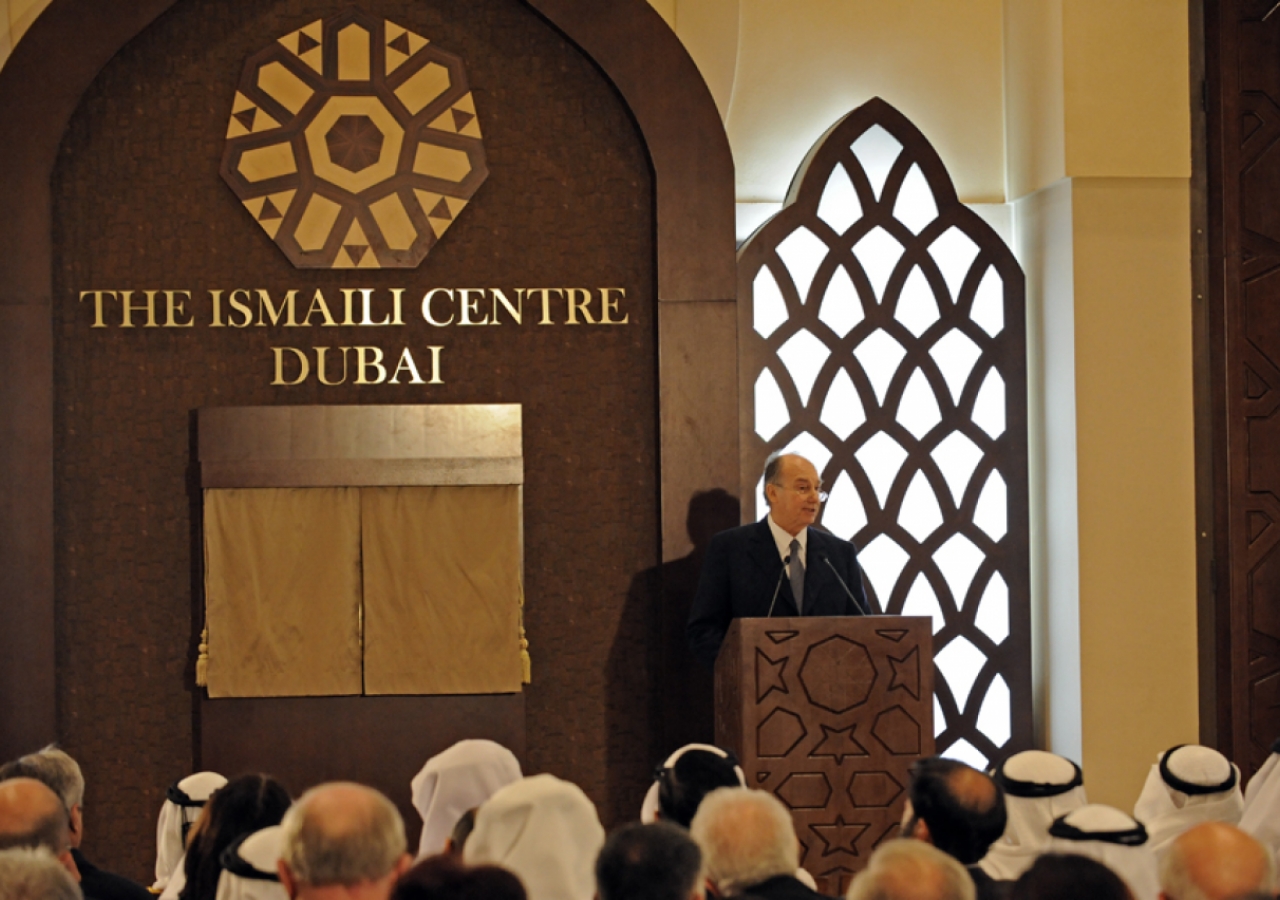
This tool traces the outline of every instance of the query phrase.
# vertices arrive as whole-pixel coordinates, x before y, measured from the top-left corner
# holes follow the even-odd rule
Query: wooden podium
[[[716,744],[737,754],[750,786],[774,792],[791,810],[802,849],[801,865],[816,878],[820,892],[842,898],[852,875],[862,868],[875,845],[897,834],[904,808],[910,767],[916,759],[934,754],[932,711],[933,678],[931,620],[926,617],[872,616],[868,617],[762,618],[736,619],[731,625],[715,665]]]

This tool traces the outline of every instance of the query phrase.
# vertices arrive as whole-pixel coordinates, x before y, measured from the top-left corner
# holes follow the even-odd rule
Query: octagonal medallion
[[[453,223],[488,175],[474,99],[460,58],[436,47],[420,34],[354,8],[328,18],[316,20],[278,39],[246,61],[232,104],[220,174],[265,232],[298,268],[409,268],[417,266]]]

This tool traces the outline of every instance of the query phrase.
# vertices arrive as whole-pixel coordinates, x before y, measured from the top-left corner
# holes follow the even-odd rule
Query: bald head
[[[1160,864],[1160,879],[1162,895],[1167,900],[1222,900],[1256,892],[1271,894],[1274,889],[1274,866],[1271,856],[1257,840],[1233,825],[1215,821],[1200,824],[1188,830],[1173,841]]]
[[[281,881],[306,887],[347,886],[387,881],[387,890],[409,861],[403,822],[396,808],[385,796],[370,788],[351,783],[331,783],[314,788],[304,794],[284,817],[281,860]]]
[[[1003,792],[991,777],[959,761],[940,757],[922,759],[913,766],[909,797],[902,831],[904,836],[928,841],[966,866],[976,864],[1004,831],[1007,819]]]
[[[0,850],[15,847],[43,847],[53,854],[78,882],[79,874],[71,857],[71,836],[68,813],[60,797],[45,784],[33,778],[17,777],[0,782]]]

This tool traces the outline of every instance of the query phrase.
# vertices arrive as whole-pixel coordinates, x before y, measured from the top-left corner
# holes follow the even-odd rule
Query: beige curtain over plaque
[[[522,673],[519,642],[520,542],[519,537],[519,487],[512,485],[366,488],[362,490],[365,623],[365,693],[370,694],[458,694],[519,692]]]
[[[206,489],[204,507],[206,612],[208,632],[208,690],[211,697],[244,697],[360,694],[362,689],[360,614],[361,602],[360,491],[352,488],[311,488],[303,489]]]

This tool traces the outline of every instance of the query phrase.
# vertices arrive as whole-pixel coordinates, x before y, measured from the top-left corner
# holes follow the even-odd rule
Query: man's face
[[[813,464],[802,457],[789,455],[781,458],[776,482],[766,485],[766,495],[770,504],[771,515],[775,523],[793,536],[815,522],[820,507],[819,492],[821,488],[821,480]]]

